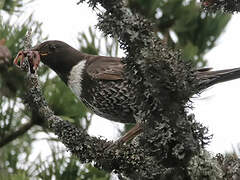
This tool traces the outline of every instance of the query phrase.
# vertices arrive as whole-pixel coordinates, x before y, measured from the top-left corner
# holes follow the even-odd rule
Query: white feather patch
[[[74,94],[79,98],[81,97],[82,89],[82,74],[85,67],[86,61],[87,60],[84,60],[80,61],[77,65],[73,66],[73,67],[70,73],[68,81],[68,85]]]

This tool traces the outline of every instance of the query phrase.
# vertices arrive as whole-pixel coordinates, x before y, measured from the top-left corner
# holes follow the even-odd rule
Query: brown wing
[[[96,79],[113,80],[118,80],[123,79],[123,65],[120,58],[109,57],[101,56],[94,56],[89,59],[89,63],[87,67],[87,73],[92,77]]]

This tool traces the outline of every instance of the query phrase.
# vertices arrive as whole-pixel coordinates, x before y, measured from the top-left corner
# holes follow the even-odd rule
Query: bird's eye
[[[51,44],[49,46],[49,50],[51,51],[55,51],[56,47],[55,45]]]

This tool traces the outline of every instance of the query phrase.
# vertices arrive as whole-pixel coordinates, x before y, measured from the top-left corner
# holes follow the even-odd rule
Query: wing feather
[[[101,56],[96,56],[89,59],[89,63],[87,68],[87,72],[91,77],[96,79],[111,80],[118,80],[123,79],[123,68],[124,66],[120,58],[109,57]]]

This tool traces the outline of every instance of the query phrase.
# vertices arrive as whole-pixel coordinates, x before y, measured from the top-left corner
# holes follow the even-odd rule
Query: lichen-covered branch
[[[240,12],[240,0],[201,0],[203,8],[210,12],[214,12],[219,11],[231,13],[238,12]]]
[[[193,115],[188,115],[186,109],[189,104],[189,98],[194,94],[196,94],[207,87],[199,84],[199,80],[190,65],[185,63],[181,58],[181,52],[176,50],[169,49],[153,32],[152,24],[142,17],[128,9],[125,5],[126,2],[122,0],[117,1],[113,0],[88,0],[87,3],[94,8],[99,5],[105,8],[104,13],[98,14],[99,18],[98,28],[108,35],[118,38],[121,48],[124,49],[127,56],[122,60],[126,64],[124,77],[127,78],[136,91],[133,99],[134,105],[138,107],[136,111],[136,119],[145,124],[144,135],[139,140],[139,145],[145,148],[145,153],[151,156],[158,165],[164,166],[167,170],[172,169],[176,170],[175,173],[180,169],[184,170],[195,160],[204,164],[201,168],[197,165],[189,169],[188,176],[183,179],[201,179],[203,176],[208,179],[214,178],[221,179],[221,171],[215,163],[208,163],[213,161],[202,153],[202,149],[210,138],[207,134],[207,129],[203,126],[195,121]],[[195,168],[199,173],[193,174]],[[178,174],[175,179],[181,179]],[[205,167],[209,167],[209,171],[206,171]],[[174,177],[168,177],[168,179],[174,179]],[[80,0],[79,2],[84,2],[84,0]]]
[[[27,81],[29,90],[27,93],[26,100],[31,108],[38,111],[41,117],[42,118],[48,121],[49,127],[58,137],[61,142],[75,155],[83,162],[95,162],[95,166],[103,169],[110,172],[114,170],[116,172],[121,173],[129,177],[140,178],[153,179],[157,177],[165,177],[169,176],[173,173],[178,172],[179,176],[186,177],[187,173],[180,168],[171,168],[167,169],[153,160],[151,157],[146,154],[144,148],[136,144],[123,145],[119,147],[107,151],[105,150],[108,145],[112,143],[95,137],[90,137],[84,129],[79,129],[73,126],[70,122],[62,120],[60,117],[54,115],[53,111],[49,108],[41,92],[41,88],[39,84],[37,75],[29,73]]]
[[[172,50],[167,47],[153,32],[152,24],[142,17],[128,9],[125,5],[124,1],[104,0],[88,0],[88,2],[93,8],[99,4],[107,10],[103,13],[99,15],[99,21],[98,26],[106,35],[110,35],[118,38],[122,48],[124,49],[127,55],[122,61],[126,64],[124,76],[135,89],[135,95],[131,101],[137,109],[135,115],[137,120],[145,124],[144,135],[140,140],[140,145],[144,147],[146,153],[154,157],[158,163],[163,165],[167,168],[182,168],[186,167],[190,159],[195,155],[199,154],[200,150],[206,142],[205,128],[199,124],[195,123],[194,116],[187,116],[186,105],[192,95],[200,91],[198,80],[191,66],[187,64],[182,60],[180,51]]]

